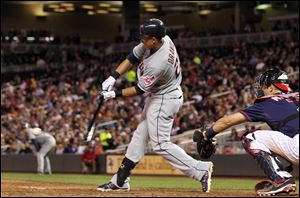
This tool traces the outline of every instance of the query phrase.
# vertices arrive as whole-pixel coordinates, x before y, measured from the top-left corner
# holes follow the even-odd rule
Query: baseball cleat
[[[113,191],[129,191],[130,189],[129,183],[126,184],[125,183],[123,187],[119,187],[111,182],[108,182],[108,183],[100,185],[101,186],[98,186],[97,190],[100,191],[104,192]]]
[[[213,171],[213,163],[211,162],[210,161],[211,165],[206,173],[205,173],[200,182],[201,182],[202,186],[202,191],[208,193],[210,191],[211,183],[211,178]]]
[[[280,182],[274,183],[270,186],[266,188],[259,190],[256,192],[258,196],[273,196],[286,194],[288,195],[296,191],[296,187],[295,180],[292,178],[287,178]]]
[[[271,180],[265,180],[258,182],[255,186],[255,190],[256,192],[264,189],[269,189],[273,184]]]

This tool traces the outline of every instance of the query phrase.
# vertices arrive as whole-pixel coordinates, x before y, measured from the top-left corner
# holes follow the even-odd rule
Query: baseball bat
[[[88,127],[86,138],[85,137],[86,142],[90,142],[93,136],[95,129],[96,120],[98,116],[98,114],[104,100],[103,96],[100,96],[98,105],[96,111],[95,111],[92,119]]]

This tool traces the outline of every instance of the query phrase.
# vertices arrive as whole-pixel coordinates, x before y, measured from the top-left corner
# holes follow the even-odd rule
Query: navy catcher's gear
[[[280,169],[280,170],[289,172],[290,174],[293,170],[293,168],[292,163],[287,160],[279,155],[271,151],[271,155],[272,155],[275,161]]]
[[[258,76],[255,81],[255,90],[256,96],[257,98],[265,96],[264,95],[263,88],[265,87],[269,87],[270,85],[274,85],[276,88],[285,93],[291,92],[292,91],[290,87],[289,86],[290,81],[288,79],[287,73],[277,68],[273,68],[269,70]]]
[[[272,156],[270,154],[263,151],[259,151],[257,154],[256,159],[258,163],[265,173],[271,180],[276,182],[282,180],[283,178],[277,174],[274,167],[272,163]]]
[[[273,164],[272,163],[272,158],[274,159],[270,154],[264,151],[258,150],[254,150],[250,149],[250,145],[252,140],[246,137],[246,136],[251,133],[246,133],[242,135],[241,140],[242,138],[242,144],[245,150],[255,159],[256,159],[261,168],[269,178],[273,181],[278,181],[282,179],[276,172]],[[254,135],[253,132],[252,135]],[[255,137],[254,138],[255,140]]]

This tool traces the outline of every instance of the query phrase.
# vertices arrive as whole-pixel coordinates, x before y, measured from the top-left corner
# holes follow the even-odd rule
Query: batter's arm
[[[119,74],[122,75],[128,71],[132,66],[133,64],[127,59],[125,59],[117,68],[115,71]]]
[[[123,96],[127,97],[139,95],[144,93],[146,93],[137,86],[131,86],[133,87],[129,87],[121,90],[117,90],[116,92],[116,96]]]

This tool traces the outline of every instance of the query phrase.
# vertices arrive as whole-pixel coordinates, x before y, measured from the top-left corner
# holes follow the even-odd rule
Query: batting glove
[[[102,90],[105,91],[111,91],[116,81],[116,79],[114,77],[110,76],[108,76],[110,77],[106,79],[102,84]]]
[[[116,97],[116,95],[115,91],[104,91],[100,94],[102,95],[104,100],[107,101],[108,100]]]

